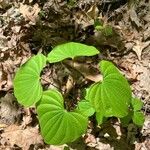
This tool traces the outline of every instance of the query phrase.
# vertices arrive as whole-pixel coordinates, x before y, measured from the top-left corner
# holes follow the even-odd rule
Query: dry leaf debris
[[[21,128],[21,126],[13,125],[10,126],[6,128],[5,127],[5,132],[1,134],[1,146],[2,148],[6,146],[6,145],[11,149],[15,148],[15,145],[18,145],[16,146],[22,148],[22,150],[29,150],[30,146],[32,145],[41,144],[41,145],[43,144],[43,140],[41,136],[39,135],[39,131],[37,126],[33,128],[32,127],[28,127],[25,129]]]
[[[10,125],[20,121],[21,113],[21,112],[18,108],[17,103],[15,98],[12,94],[8,93],[7,93],[4,98],[1,98],[0,101],[0,124],[3,124]]]
[[[33,44],[33,49],[37,49],[36,53],[40,51],[48,52],[44,48],[49,51],[51,47],[69,40],[74,40],[94,45],[101,49],[108,50],[110,51],[107,57],[103,52],[101,57],[113,60],[122,70],[132,84],[132,88],[135,95],[143,100],[144,104],[143,109],[146,115],[150,115],[150,75],[150,62],[149,57],[150,41],[150,1],[140,1],[138,5],[133,6],[128,9],[127,5],[124,5],[113,11],[103,12],[100,10],[101,4],[107,1],[95,1],[91,0],[85,1],[79,0],[72,6],[68,6],[67,1],[57,0],[47,0],[44,4],[41,0],[40,3],[34,2],[33,0],[27,1],[24,0],[20,2],[7,0],[0,0],[0,63],[0,92],[6,91],[4,92],[12,91],[12,81],[15,73],[19,66],[25,62],[33,53],[31,46]],[[0,149],[12,149],[16,145],[26,150],[33,146],[33,147],[39,149],[38,145],[42,145],[44,149],[50,150],[63,149],[64,146],[60,147],[54,146],[45,146],[41,137],[37,126],[32,126],[33,118],[32,113],[25,110],[23,116],[21,125],[10,125],[8,128],[5,123],[10,124],[16,121],[14,118],[18,117],[18,111],[10,101],[4,100],[6,97],[2,98],[0,115],[5,119],[1,120],[0,128],[2,129]],[[84,63],[75,63],[74,68],[70,65],[71,69],[59,65],[47,66],[44,71],[42,83],[46,88],[58,88],[61,90],[71,92],[74,85],[78,88],[93,81],[97,81],[101,80],[101,75],[95,70],[96,66],[90,62],[84,60]],[[115,32],[115,37],[104,37],[93,29],[94,19],[102,19],[107,24],[111,25]],[[104,135],[100,138],[88,133],[85,143],[88,143],[88,149],[105,149],[107,150],[114,149],[113,143],[106,144],[100,139],[104,137]],[[149,139],[146,139],[145,142],[140,143],[137,138],[137,142],[134,149],[139,150],[148,149],[149,145]],[[148,120],[146,119],[142,132],[143,136],[148,137],[150,125]],[[115,126],[118,135],[120,136],[120,129]],[[93,72],[88,71],[89,67],[92,67]],[[78,94],[80,99],[80,91],[77,91]],[[84,149],[85,145],[82,148],[79,145],[80,149]],[[82,78],[77,78],[80,74]],[[11,113],[13,115],[7,115]],[[17,138],[19,135],[21,138]],[[70,73],[74,70],[72,74]]]

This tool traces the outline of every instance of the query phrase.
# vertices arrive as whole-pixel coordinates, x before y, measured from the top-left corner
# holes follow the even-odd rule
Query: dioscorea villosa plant
[[[25,64],[23,64],[17,72],[14,79],[14,93],[19,103],[27,107],[35,104],[37,111],[42,136],[47,144],[60,145],[66,143],[71,142],[75,140],[79,137],[86,132],[87,127],[88,123],[88,117],[93,115],[95,112],[97,121],[100,124],[102,124],[104,118],[113,117],[111,116],[118,117],[124,123],[129,123],[132,119],[135,124],[142,126],[144,121],[144,117],[142,112],[140,112],[142,105],[141,101],[134,98],[132,98],[130,86],[125,78],[114,65],[110,62],[103,60],[99,63],[99,68],[103,76],[103,81],[98,82],[91,85],[88,89],[84,100],[81,100],[78,104],[76,109],[72,111],[67,111],[64,107],[64,100],[62,94],[56,89],[49,89],[44,92],[40,80],[40,74],[42,70],[46,65],[46,63],[54,63],[62,61],[65,59],[70,58],[74,59],[75,57],[82,56],[92,56],[98,54],[99,52],[95,47],[73,42],[63,44],[56,47],[49,53],[47,57],[42,54],[38,54],[29,59]]]

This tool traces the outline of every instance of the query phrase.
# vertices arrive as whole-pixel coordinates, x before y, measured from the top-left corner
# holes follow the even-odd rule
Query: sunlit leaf
[[[39,119],[39,121],[41,129],[41,133],[44,138],[44,140],[47,144],[60,145],[66,143],[71,142],[75,140],[83,134],[86,130],[88,121],[88,117],[79,112],[80,111],[68,112],[68,111],[64,109],[64,103],[62,95],[57,91],[53,90],[49,90],[44,92],[42,98],[37,104],[37,111]]]
[[[139,126],[143,126],[145,120],[144,115],[142,112],[134,112],[132,119],[135,124]]]
[[[140,99],[136,98],[132,98],[132,99],[131,103],[134,111],[137,111],[141,110],[141,109],[143,105],[143,103]]]
[[[105,115],[104,117],[105,113],[102,109],[98,112],[96,112],[96,119],[99,125],[103,123],[104,121]]]
[[[82,112],[80,113],[82,113],[87,116],[88,116],[88,117],[93,115],[95,111],[91,104],[92,103],[88,103],[90,102],[86,100],[83,100],[78,103],[78,108],[76,109]]]
[[[43,54],[39,54],[35,56],[34,56],[23,65],[21,67],[17,72],[14,79],[14,93],[19,103],[20,103],[25,106],[30,106],[36,102],[41,98],[43,90],[40,81],[40,75],[41,71],[46,64],[46,58]]]
[[[98,54],[99,52],[96,48],[92,46],[88,46],[84,44],[72,42],[68,42],[70,43],[67,43],[60,45],[57,46],[53,49],[52,50],[48,55],[48,61],[51,63],[53,63],[61,61],[67,58],[72,58],[72,59],[79,56],[92,56]]]
[[[131,99],[131,90],[129,85],[126,79],[112,63],[107,61],[101,61],[100,65],[100,69],[103,75],[103,80],[102,82],[98,82],[92,85],[88,91],[86,98],[90,101],[93,107],[95,108],[96,112],[104,112],[104,116],[107,117],[115,116],[116,117],[125,117],[128,113],[128,107],[130,103]]]

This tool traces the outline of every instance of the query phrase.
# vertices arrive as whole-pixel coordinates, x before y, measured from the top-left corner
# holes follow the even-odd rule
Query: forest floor
[[[150,150],[150,0],[135,1],[117,0],[69,0],[0,0],[0,150],[70,150]],[[54,46],[69,41],[73,41],[95,46],[101,53],[97,56],[79,59],[77,71],[82,68],[84,72],[84,80],[76,83],[75,88],[79,90],[88,85],[99,80],[95,74],[87,71],[87,65],[94,69],[96,64],[102,59],[110,60],[115,63],[131,84],[132,90],[134,95],[143,101],[144,104],[142,110],[145,115],[145,121],[144,126],[140,129],[131,124],[126,128],[122,128],[118,122],[114,123],[108,122],[104,125],[94,130],[94,122],[90,123],[87,133],[80,139],[70,144],[59,146],[48,145],[44,143],[40,134],[36,111],[34,107],[26,108],[17,103],[13,93],[13,79],[18,68],[28,60],[32,55],[39,53],[47,54]],[[74,87],[70,85],[70,79],[74,78],[73,75],[68,73],[63,66],[57,64],[46,67],[43,76],[47,82],[41,83],[46,87],[50,87],[55,84],[60,89],[67,89],[72,95]],[[96,29],[96,21],[103,22],[103,26],[109,26],[113,29],[105,33]],[[77,95],[79,93],[73,93]]]

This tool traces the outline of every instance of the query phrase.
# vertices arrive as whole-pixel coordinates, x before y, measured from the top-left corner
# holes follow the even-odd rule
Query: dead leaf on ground
[[[50,150],[64,150],[65,145],[59,146],[57,146],[51,145],[49,149]]]
[[[134,7],[130,9],[129,12],[130,17],[131,21],[133,21],[137,26],[138,27],[142,27],[142,24],[140,23],[140,19],[139,19],[135,10]]]
[[[20,113],[17,107],[17,104],[15,104],[16,99],[15,98],[12,94],[8,93],[7,93],[4,98],[1,98],[0,101],[0,124],[5,124],[9,125],[19,121],[20,115]]]
[[[150,45],[150,41],[144,42],[139,41],[135,41],[136,43],[135,47],[134,45],[132,49],[137,55],[139,60],[141,60],[141,55],[143,50]]]
[[[145,67],[142,67],[138,69],[143,69],[140,71],[142,72],[138,77],[139,82],[140,80],[140,84],[141,88],[149,92],[150,94],[150,70]]]
[[[85,139],[85,143],[88,143],[86,144],[91,143],[95,144],[96,143],[96,139],[95,136],[89,133],[87,135],[86,133]]]
[[[81,25],[83,29],[84,28],[85,28],[89,26],[89,25],[93,25],[94,23],[94,19],[97,19],[99,11],[96,5],[96,4],[92,5],[91,6],[87,11],[83,9],[81,10],[83,11],[79,11],[74,15],[74,19],[76,23],[76,25]]]
[[[150,140],[148,139],[147,138],[144,142],[140,143],[136,143],[135,146],[135,150],[149,150],[150,146]]]
[[[144,31],[143,35],[144,33],[144,40],[148,40],[146,39],[150,38],[150,26]],[[150,24],[149,23],[149,25],[150,25]]]
[[[67,80],[65,88],[66,94],[70,94],[69,93],[74,86],[74,80],[72,76],[70,75],[69,75]]]
[[[1,144],[2,146],[6,146],[7,145],[11,147],[9,148],[13,148],[15,144],[16,146],[17,144],[17,146],[22,148],[22,150],[29,150],[30,146],[30,145],[43,144],[43,142],[42,138],[39,133],[38,128],[37,126],[33,128],[31,127],[29,127],[25,129],[21,128],[21,126],[13,125],[10,126],[6,128],[5,127],[4,133],[1,134],[2,139],[1,140]]]
[[[18,25],[12,27],[12,31],[17,34],[17,32],[18,34],[21,28],[21,26],[16,26]]]
[[[4,9],[9,6],[10,1],[8,0],[0,0],[0,8],[3,9]]]
[[[39,5],[37,3],[32,6],[34,7],[28,6],[30,5],[25,5],[21,3],[20,6],[19,11],[20,9],[20,13],[22,13],[23,17],[28,21],[30,21],[35,24],[38,17],[38,14],[40,11]]]
[[[68,61],[65,61],[66,64],[75,69],[80,73],[87,79],[95,82],[98,82],[102,80],[102,76],[99,72],[98,69],[88,64],[75,62],[73,64],[72,61],[66,60]]]
[[[150,136],[150,116],[146,116],[145,119],[144,126],[143,124],[142,130],[143,131],[141,131],[144,136]]]
[[[22,125],[23,128],[26,128],[28,124],[29,125],[33,120],[32,115],[30,109],[31,108],[24,108],[24,114],[25,114],[22,119],[23,120]]]
[[[99,142],[98,142],[96,147],[95,148],[99,150],[114,150],[114,148],[110,146],[110,144]]]
[[[92,5],[90,9],[87,11],[87,15],[92,19],[97,19],[99,10],[98,9],[95,3],[94,5]]]

